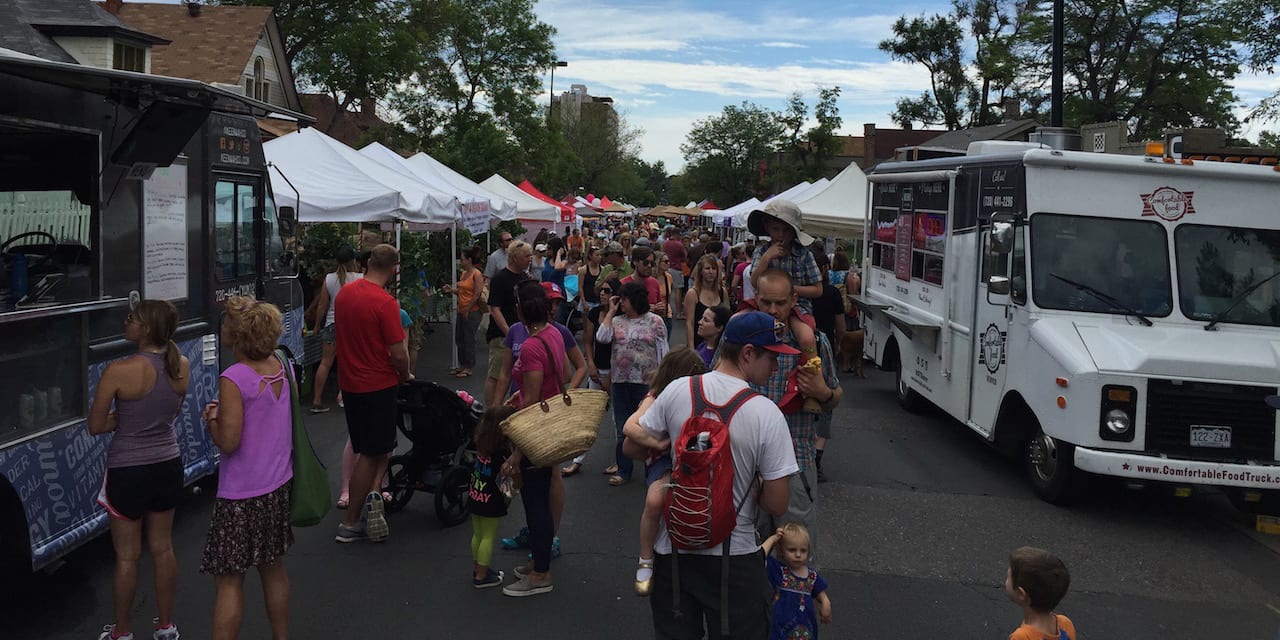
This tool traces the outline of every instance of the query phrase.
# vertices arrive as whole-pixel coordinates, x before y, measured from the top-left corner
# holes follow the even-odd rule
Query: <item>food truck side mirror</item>
[[[1007,276],[993,275],[988,278],[988,294],[1006,296],[1010,294],[1010,280]]]
[[[279,230],[282,239],[295,236],[296,228],[297,218],[295,208],[288,206],[280,206],[277,211]]]
[[[1015,231],[1014,221],[996,220],[991,221],[991,233],[990,238],[992,253],[1001,254],[1007,254],[1013,251]]]

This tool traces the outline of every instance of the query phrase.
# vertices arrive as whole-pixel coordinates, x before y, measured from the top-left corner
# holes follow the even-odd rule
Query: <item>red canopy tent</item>
[[[536,188],[529,180],[524,180],[517,185],[521,190],[543,201],[556,206],[560,208],[560,221],[563,223],[572,223],[575,221],[576,213],[575,209],[548,196]]]

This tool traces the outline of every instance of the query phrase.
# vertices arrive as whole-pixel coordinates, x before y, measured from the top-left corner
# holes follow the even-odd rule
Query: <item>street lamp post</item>
[[[568,61],[557,60],[551,68],[550,73],[549,103],[548,118],[549,123],[554,106],[554,75],[556,67],[568,67]]]

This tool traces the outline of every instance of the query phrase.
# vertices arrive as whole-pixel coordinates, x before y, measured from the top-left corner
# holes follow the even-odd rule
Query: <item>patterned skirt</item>
[[[242,574],[252,567],[272,564],[283,556],[294,540],[292,529],[289,523],[290,507],[290,481],[266,495],[240,500],[218,498],[215,502],[214,510],[200,568],[201,573],[220,575]]]

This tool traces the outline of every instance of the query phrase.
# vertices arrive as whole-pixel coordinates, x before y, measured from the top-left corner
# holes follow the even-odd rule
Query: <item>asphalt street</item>
[[[1250,530],[1252,522],[1213,493],[1177,499],[1162,491],[1134,491],[1101,481],[1081,505],[1062,509],[1035,499],[1015,462],[1002,457],[959,424],[939,414],[908,415],[893,402],[892,375],[868,367],[865,380],[842,374],[845,392],[825,459],[831,481],[819,488],[821,561],[833,604],[834,622],[820,631],[827,638],[1004,638],[1020,622],[1020,613],[1002,594],[1008,552],[1021,545],[1043,546],[1062,556],[1072,573],[1071,591],[1059,609],[1073,618],[1082,638],[1277,638],[1280,621],[1280,543]],[[582,475],[567,479],[568,503],[561,531],[564,555],[553,564],[555,592],[521,600],[470,587],[470,525],[442,528],[434,514],[431,495],[419,492],[405,511],[390,517],[390,539],[383,544],[336,544],[337,510],[320,526],[298,530],[287,564],[292,583],[291,627],[294,638],[581,638],[622,640],[652,637],[648,601],[632,592],[643,482],[611,488],[600,473],[612,454],[612,426],[605,423]],[[0,638],[88,639],[110,621],[113,551],[106,535],[71,554],[57,571],[6,580],[0,595]],[[187,639],[207,638],[213,603],[213,579],[197,572],[213,501],[211,491],[191,495],[178,512],[174,535],[180,574],[176,619]],[[449,378],[449,327],[437,324],[421,354],[417,376],[480,394],[483,377]],[[307,419],[309,431],[337,486],[346,425],[340,410]],[[258,582],[250,575],[243,638],[269,638]],[[154,614],[149,561],[144,556],[134,617],[144,630]],[[524,560],[524,552],[496,551],[494,566],[507,572]],[[508,536],[524,523],[518,502],[502,527]]]

